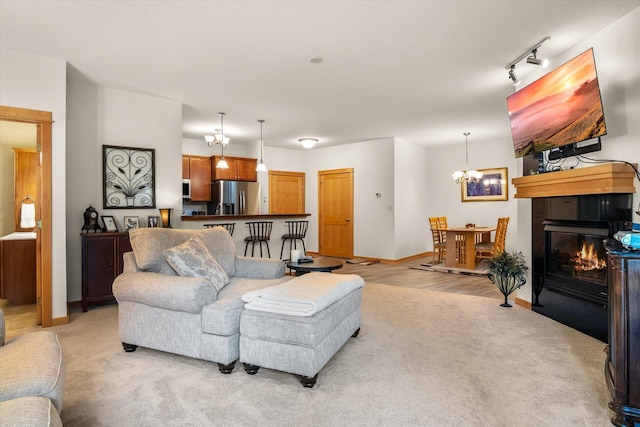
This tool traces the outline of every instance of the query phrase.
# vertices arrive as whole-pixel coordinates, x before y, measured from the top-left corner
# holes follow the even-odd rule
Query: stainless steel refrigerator
[[[225,180],[212,181],[212,198],[208,205],[208,215],[242,215],[259,214],[260,198],[260,184],[256,182],[252,182]]]

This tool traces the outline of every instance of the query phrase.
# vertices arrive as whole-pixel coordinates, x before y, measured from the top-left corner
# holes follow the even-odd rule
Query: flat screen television
[[[605,135],[606,128],[601,97],[593,52],[591,48],[506,98],[514,147],[516,157],[539,153],[549,150],[571,146],[576,147],[577,143]]]

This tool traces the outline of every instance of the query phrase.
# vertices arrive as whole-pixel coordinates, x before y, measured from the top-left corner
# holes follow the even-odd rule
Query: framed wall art
[[[479,169],[478,171],[483,173],[482,178],[476,182],[461,182],[461,194],[462,202],[491,201],[508,201],[508,169],[504,166],[503,168],[485,169]]]
[[[155,208],[155,150],[151,149],[103,145],[103,208],[108,209],[114,209]]]
[[[159,216],[149,216],[148,218],[148,222],[147,227],[151,228],[155,228],[159,226]]]

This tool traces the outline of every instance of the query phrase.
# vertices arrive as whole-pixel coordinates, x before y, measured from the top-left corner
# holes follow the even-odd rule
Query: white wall
[[[81,244],[80,233],[83,222],[83,212],[90,204],[102,215],[114,215],[120,231],[123,231],[123,216],[138,216],[142,228],[146,226],[148,215],[159,216],[158,208],[173,208],[174,214],[172,225],[177,228],[181,227],[180,214],[182,209],[181,184],[181,168],[182,140],[181,135],[182,107],[179,101],[71,82],[68,87],[68,98],[67,183],[67,253],[68,297],[69,301],[81,300]],[[156,209],[103,209],[102,145],[112,145],[155,149],[155,159]]]
[[[65,185],[66,149],[66,61],[35,55],[2,48],[0,52],[0,105],[51,112],[53,120],[52,131],[52,277],[52,318],[61,318],[67,316],[67,304],[65,233],[66,199]]]
[[[428,158],[429,152],[427,148],[407,141],[396,138],[394,148],[394,168],[395,218],[394,229],[395,253],[393,259],[398,259],[422,253],[428,251],[432,242],[429,230],[428,219],[430,208],[430,190],[434,185],[429,180]]]
[[[602,138],[602,151],[588,154],[588,158],[622,160],[640,164],[640,7],[551,61],[548,70],[552,70],[593,46],[608,134]],[[519,200],[518,205],[518,232],[517,249],[523,252],[528,260],[531,260],[531,200]],[[518,291],[518,298],[531,302],[531,270],[526,285]],[[634,196],[634,211],[640,202],[640,186],[635,179],[636,192]],[[522,83],[525,85],[542,76],[543,72],[530,76]],[[519,176],[522,176],[522,161],[519,161]],[[634,215],[633,220],[639,222],[638,215]],[[578,167],[587,167],[592,165],[582,164]],[[567,164],[574,165],[571,161],[567,159]]]

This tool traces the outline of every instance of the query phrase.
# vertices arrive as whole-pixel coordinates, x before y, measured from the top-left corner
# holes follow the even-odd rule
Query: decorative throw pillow
[[[220,290],[229,283],[229,277],[225,271],[210,253],[202,241],[196,237],[192,237],[184,243],[172,248],[166,249],[163,252],[165,258],[175,271],[181,276],[202,278],[213,282],[216,291]]]

